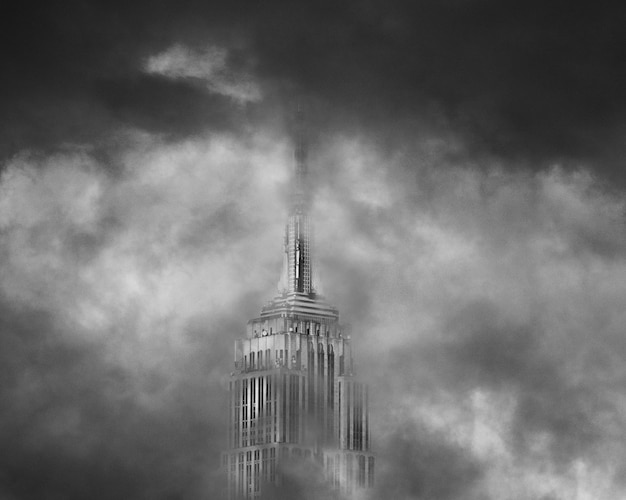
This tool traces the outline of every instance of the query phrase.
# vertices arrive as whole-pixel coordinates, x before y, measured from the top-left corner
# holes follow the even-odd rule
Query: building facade
[[[277,296],[261,309],[260,316],[248,321],[246,336],[235,342],[234,369],[229,384],[229,415],[228,448],[222,455],[222,463],[227,480],[227,498],[234,499],[260,498],[264,491],[280,489],[291,466],[300,462],[306,470],[316,470],[330,488],[348,497],[373,486],[375,461],[371,449],[368,387],[355,378],[350,337],[342,333],[337,309],[327,303],[319,293],[314,257],[313,230],[309,215],[310,193],[307,183],[307,161],[302,122],[298,120],[289,212],[284,236],[284,265]]]

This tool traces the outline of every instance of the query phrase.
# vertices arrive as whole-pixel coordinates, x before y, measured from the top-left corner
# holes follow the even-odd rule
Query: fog
[[[293,110],[300,102],[307,115],[316,251],[324,293],[351,330],[357,374],[371,385],[372,438],[377,456],[377,484],[369,498],[426,499],[610,500],[624,496],[626,258],[623,164],[624,97],[622,45],[624,8],[599,6],[579,11],[536,3],[514,8],[491,2],[348,3],[342,6],[270,3],[217,8],[197,2],[137,2],[125,7],[97,2],[71,2],[62,12],[48,4],[6,11],[13,43],[2,46],[6,70],[0,106],[6,119],[0,129],[0,381],[2,462],[0,497],[8,499],[75,498],[216,499],[218,455],[224,447],[225,405],[234,341],[275,292],[282,262],[282,240],[291,171]],[[330,498],[315,473],[294,468],[284,498]]]

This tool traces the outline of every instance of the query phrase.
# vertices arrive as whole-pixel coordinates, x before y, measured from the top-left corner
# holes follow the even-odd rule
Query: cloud
[[[326,293],[352,326],[357,372],[372,384],[372,430],[379,457],[379,488],[393,487],[399,499],[430,495],[440,498],[569,498],[574,488],[603,500],[620,496],[624,486],[618,478],[623,457],[623,341],[626,238],[622,226],[624,199],[606,190],[589,171],[503,169],[502,164],[442,168],[447,159],[445,144],[424,140],[415,147],[389,152],[361,136],[320,137],[311,155],[311,174],[316,180],[315,212],[317,249]],[[135,131],[121,134],[116,156],[117,174],[111,176],[92,152],[82,147],[47,156],[23,153],[4,170],[1,185],[0,304],[3,308],[4,399],[13,411],[4,418],[13,457],[6,494],[34,499],[44,491],[56,491],[70,498],[83,498],[94,484],[100,484],[103,498],[116,494],[162,498],[174,493],[192,499],[216,487],[215,465],[223,445],[221,403],[234,339],[270,296],[279,273],[285,188],[289,169],[289,142],[274,133],[222,134],[164,142],[156,135]],[[91,483],[71,482],[59,469],[92,476]],[[305,487],[295,471],[293,491]]]
[[[480,473],[471,484],[487,498],[570,498],[573,487],[596,498],[611,498],[622,491],[618,467],[626,447],[621,435],[624,424],[622,379],[624,375],[623,309],[619,306],[626,276],[626,234],[623,228],[624,202],[620,195],[606,191],[584,168],[570,174],[557,167],[545,172],[505,171],[498,165],[449,169],[425,162],[406,170],[406,158],[399,150],[391,160],[367,144],[346,143],[341,139],[331,143],[321,160],[349,166],[331,174],[321,188],[316,208],[321,227],[318,242],[323,251],[325,288],[339,294],[341,315],[352,323],[357,372],[369,379],[380,402],[375,403],[380,433],[395,417],[420,426],[443,449],[450,447]],[[428,467],[416,468],[417,477],[429,481]]]
[[[15,4],[7,15],[12,43],[1,49],[6,68],[0,100],[7,125],[0,129],[0,156],[5,159],[25,148],[55,150],[63,143],[97,144],[107,151],[112,145],[105,140],[121,128],[138,128],[178,138],[214,130],[234,130],[243,119],[263,127],[297,96],[313,101],[317,125],[332,134],[369,132],[383,147],[400,148],[415,141],[415,137],[431,134],[463,144],[462,155],[450,154],[458,166],[467,159],[505,162],[540,170],[560,161],[566,170],[580,165],[622,183],[624,92],[622,59],[624,6],[616,3],[572,9],[536,1],[524,6],[505,6],[498,2],[398,2],[328,5],[321,3],[304,5],[270,1],[257,5],[188,3],[185,8],[166,2],[140,2],[116,7],[92,1],[65,12],[44,6],[34,11]],[[161,58],[163,73],[145,73],[147,61]],[[231,104],[246,101],[245,111]]]
[[[560,499],[611,499],[624,497],[624,285],[626,281],[622,158],[624,154],[623,5],[595,5],[577,9],[537,1],[515,8],[498,2],[284,3],[249,5],[197,3],[175,4],[155,1],[124,4],[86,2],[67,8],[13,6],[5,17],[11,42],[0,47],[4,68],[0,106],[5,119],[0,128],[0,350],[2,362],[2,439],[6,445],[0,496],[30,499],[52,494],[64,498],[203,498],[215,489],[214,469],[224,430],[220,402],[234,339],[272,292],[279,273],[285,186],[289,160],[287,110],[296,95],[308,100],[316,197],[317,248],[325,291],[351,325],[358,373],[371,382],[379,485],[393,487],[398,497]],[[294,475],[293,491],[307,486]]]
[[[145,63],[144,68],[147,73],[162,75],[168,78],[177,79],[192,79],[202,81],[211,92],[231,98],[241,103],[257,101],[261,99],[261,88],[251,77],[243,71],[235,71],[229,66],[228,53],[225,49],[217,47],[210,47],[202,51],[195,51],[177,43],[163,52],[149,57]]]
[[[4,171],[0,190],[2,196],[0,290],[3,372],[1,391],[3,403],[12,410],[3,416],[2,439],[6,446],[2,495],[39,499],[43,494],[75,498],[94,497],[165,498],[173,494],[190,498],[209,498],[214,485],[223,433],[222,401],[233,339],[243,330],[246,320],[232,322],[229,311],[244,308],[244,317],[256,312],[257,303],[246,306],[246,296],[275,280],[269,250],[271,241],[280,240],[281,228],[262,222],[282,205],[275,191],[285,181],[284,142],[272,137],[254,136],[247,142],[227,135],[169,145],[142,134],[128,138],[131,145],[119,160],[125,169],[114,179],[104,173],[92,156],[80,150],[48,157],[22,155]],[[254,248],[254,265],[241,258],[249,248]]]

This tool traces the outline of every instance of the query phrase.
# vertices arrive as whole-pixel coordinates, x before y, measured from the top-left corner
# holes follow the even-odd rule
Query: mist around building
[[[624,232],[624,8],[616,3],[578,7],[560,2],[505,5],[500,2],[228,3],[156,1],[123,4],[96,1],[10,5],[3,11],[0,152],[0,499],[215,499],[223,489],[223,452],[229,449],[229,385],[236,377],[236,340],[255,336],[247,327],[279,293],[293,172],[292,114],[300,98],[307,103],[311,205],[321,297],[340,313],[342,340],[350,336],[355,377],[369,388],[369,426],[375,465],[374,485],[362,491],[362,499],[436,500],[614,500],[626,496],[624,424],[626,236]],[[282,494],[268,487],[263,496],[322,500],[337,494],[327,483],[327,462],[307,461],[285,462]],[[285,338],[295,337],[295,325],[286,325]]]

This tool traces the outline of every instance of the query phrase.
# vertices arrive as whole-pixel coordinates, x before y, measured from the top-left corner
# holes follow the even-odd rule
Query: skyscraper
[[[350,336],[342,333],[337,309],[327,303],[320,294],[314,252],[313,230],[309,213],[311,193],[307,180],[307,152],[301,112],[296,119],[294,169],[290,192],[289,209],[284,239],[284,264],[277,295],[261,311],[260,316],[248,321],[246,336],[235,342],[235,364],[229,385],[229,412],[228,451],[223,453],[223,466],[227,479],[228,499],[257,498],[270,489],[280,489],[298,463],[306,471],[317,472],[328,487],[347,496],[374,485],[374,457],[371,452],[368,387],[354,378]]]

